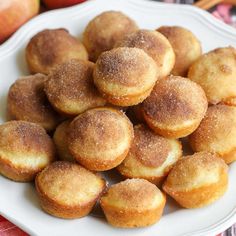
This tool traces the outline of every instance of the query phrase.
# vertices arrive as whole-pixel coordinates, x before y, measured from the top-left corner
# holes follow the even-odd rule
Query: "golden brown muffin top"
[[[14,119],[23,120],[40,124],[46,129],[51,130],[56,126],[59,120],[59,116],[52,108],[50,104],[47,99],[46,95],[44,92],[44,84],[47,79],[46,75],[40,74],[32,75],[21,77],[10,87],[8,95],[8,111],[11,118]]]
[[[231,72],[232,71],[230,67],[224,64],[224,61],[222,61],[222,57],[224,57],[226,55],[231,58],[231,57],[235,59],[236,61],[236,49],[234,47],[230,46],[227,47],[217,48],[201,56],[204,58],[204,59],[210,56],[213,61],[213,66],[214,64],[218,65],[218,62],[221,62],[223,64],[218,67],[219,71],[224,73],[227,74]],[[200,57],[199,60],[201,60]]]
[[[142,49],[134,48],[128,48],[125,47],[121,48],[116,48],[106,52],[102,53],[100,57],[98,58],[94,72],[94,80],[96,85],[101,89],[115,96],[123,95],[127,95],[133,93],[139,93],[149,89],[158,78],[158,73],[156,64],[153,59],[146,54]]]
[[[47,95],[50,102],[59,110],[66,113],[75,115],[80,113],[89,108],[95,107],[104,105],[106,101],[103,99],[94,86],[92,77],[94,65],[93,63],[88,61],[78,60],[73,59],[61,64],[56,68],[49,74],[48,79],[45,85],[45,91]]]
[[[89,110],[83,113],[73,120],[69,127],[68,135],[69,149],[73,152],[75,151],[86,156],[93,157],[103,153],[103,154],[100,158],[106,159],[106,152],[110,152],[109,150],[117,149],[122,144],[127,141],[127,136],[129,136],[129,140],[133,135],[133,130],[132,125],[128,118],[122,112],[115,109],[109,108],[103,107],[105,108],[98,108]]]
[[[189,30],[183,27],[177,26],[163,26],[159,28],[158,27],[157,31],[164,35],[169,41],[172,46],[176,56],[176,63],[172,71],[173,74],[176,75],[186,76],[190,65],[200,57],[202,53],[201,44],[200,42],[193,33]]]
[[[214,105],[209,107],[205,116],[198,128],[195,132],[191,134],[190,138],[190,142],[192,146],[193,146],[195,150],[209,150],[221,153],[223,154],[226,151],[230,151],[236,148],[236,107],[224,105]]]
[[[168,185],[169,188],[173,188],[173,190],[180,191],[188,189],[192,189],[196,187],[199,187],[214,183],[218,181],[223,170],[227,174],[228,167],[222,159],[216,154],[211,153],[207,152],[199,152],[190,156],[186,156],[178,161],[170,172],[167,178],[165,185]]]
[[[208,99],[209,103],[213,104],[217,104],[221,102],[226,104],[235,105],[236,91],[236,84],[235,80],[236,72],[236,49],[232,47],[225,47],[223,48],[218,48],[211,51],[207,53],[202,55],[197,61],[193,63],[188,72],[188,77],[195,82],[201,85],[205,92]]]
[[[53,143],[51,139],[47,134],[45,130],[39,125],[32,123],[24,121],[10,121],[0,125],[0,159],[4,162],[11,166],[20,170],[26,171],[38,170],[43,168],[50,162],[54,160],[55,156],[55,148]]]
[[[52,142],[50,138],[42,127],[34,123],[23,121],[10,121],[0,125],[0,149],[4,156],[5,151],[7,156],[7,152],[14,153],[24,153],[26,154],[39,153],[37,154],[51,152],[54,147]]]
[[[61,161],[57,161],[45,168],[42,172],[37,175],[36,179],[37,185],[41,191],[48,197],[53,200],[58,202],[61,204],[69,206],[78,205],[82,205],[90,202],[97,198],[101,193],[105,187],[105,182],[102,178],[90,171],[77,164],[69,162]]]
[[[102,197],[101,202],[112,206],[113,205],[121,209],[125,208],[131,210],[146,210],[155,207],[160,204],[160,202],[164,200],[164,198],[160,190],[153,184],[146,180],[142,179],[128,179],[117,184],[111,186],[106,194]]]
[[[135,22],[127,16],[121,12],[117,11],[106,11],[97,16],[89,22],[87,26],[83,35],[83,42],[87,49],[89,53],[90,60],[96,61],[99,55],[103,52],[112,49],[115,43],[120,40],[126,35],[130,33],[135,32],[138,28]]]
[[[154,133],[150,130],[144,125],[138,125],[134,127],[134,137],[130,151],[129,150],[130,154],[136,158],[144,165],[149,167],[153,167],[153,168],[161,166],[165,161],[168,156],[168,155],[171,150],[171,146],[168,140]]]
[[[150,58],[140,49],[123,47],[124,48],[117,48],[110,51],[104,52],[99,58],[96,63],[96,68],[94,73],[102,77],[103,81],[104,80],[110,81],[116,84],[119,84],[127,86],[136,86],[142,83],[142,76],[137,76],[143,74],[149,67]]]
[[[152,57],[159,66],[163,66],[163,58],[168,51],[171,50],[172,52],[172,48],[171,45],[167,39],[160,33],[156,31],[150,30],[146,30],[142,29],[135,32],[126,36],[120,41],[116,43],[115,47],[134,47],[142,49],[150,56]]]
[[[151,94],[143,103],[143,111],[149,116],[159,122],[170,125],[174,125],[183,124],[179,122],[183,122],[196,119],[203,118],[207,108],[207,100],[205,94],[203,90],[198,84],[194,83],[188,79],[183,77],[175,76],[169,76],[169,77],[158,80]]]
[[[26,48],[26,58],[28,62],[31,66],[36,67],[41,70],[41,73],[49,73],[52,68],[58,64],[63,62],[67,59],[76,58],[80,58],[85,60],[89,59],[87,53],[84,47],[78,39],[69,34],[68,30],[61,28],[59,29],[47,29],[40,32],[33,36]],[[34,67],[30,69],[35,69]],[[37,71],[32,71],[35,72]]]

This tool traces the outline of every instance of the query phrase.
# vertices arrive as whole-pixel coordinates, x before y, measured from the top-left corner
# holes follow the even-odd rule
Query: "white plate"
[[[15,183],[0,176],[0,213],[32,235],[44,235],[57,236],[68,235],[72,236],[77,235],[116,236],[120,235],[129,236],[149,236],[153,235],[168,236],[200,236],[213,235],[222,231],[236,222],[236,162],[230,166],[229,176],[230,180],[229,189],[223,198],[208,207],[192,210],[182,209],[177,206],[173,201],[169,200],[163,217],[156,225],[147,228],[126,230],[113,228],[106,223],[104,219],[89,216],[78,220],[64,220],[55,218],[46,214],[40,209],[34,189],[33,185]],[[24,48],[29,39],[37,32],[45,28],[49,28],[66,27],[73,35],[80,35],[88,21],[100,12],[111,9],[120,10],[124,12],[136,20],[140,27],[145,28],[154,29],[162,25],[181,25],[193,31],[202,42],[204,52],[217,47],[231,45],[236,47],[236,31],[232,28],[220,22],[207,13],[191,6],[167,5],[149,1],[141,0],[97,0],[87,2],[81,5],[66,9],[49,12],[41,15],[37,17],[25,25],[8,41],[0,47],[0,123],[5,121],[6,98],[7,92],[9,87],[18,76],[28,74],[24,57]]]

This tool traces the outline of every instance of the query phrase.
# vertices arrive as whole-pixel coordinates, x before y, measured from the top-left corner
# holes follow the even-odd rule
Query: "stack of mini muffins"
[[[109,11],[97,16],[89,22],[83,34],[83,44],[65,29],[49,29],[39,32],[31,39],[26,48],[26,59],[31,75],[18,78],[9,90],[7,105],[9,121],[0,125],[0,173],[13,181],[26,182],[34,181],[41,206],[44,211],[54,216],[64,218],[79,218],[89,214],[97,201],[101,205],[107,220],[113,226],[127,228],[148,226],[154,224],[161,218],[166,202],[166,194],[172,197],[181,206],[187,208],[203,207],[217,200],[226,192],[228,183],[228,165],[236,159],[236,50],[231,47],[219,48],[202,55],[201,44],[194,34],[183,27],[171,26],[164,26],[154,30],[139,29],[135,22],[121,12]],[[100,173],[112,169],[118,171],[126,180],[108,187],[106,181]],[[186,137],[195,154],[183,157],[181,140]]]

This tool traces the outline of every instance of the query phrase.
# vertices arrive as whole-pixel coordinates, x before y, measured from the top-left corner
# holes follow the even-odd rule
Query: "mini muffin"
[[[149,56],[141,49],[135,48],[122,47],[120,48],[116,48],[106,52],[102,53],[98,59],[94,71],[94,82],[98,89],[108,101],[112,104],[120,106],[128,106],[135,105],[142,102],[149,95],[157,80],[159,76],[159,72],[158,67],[153,59]]]
[[[142,178],[150,181],[155,184],[159,184],[169,172],[175,162],[179,159],[182,154],[182,150],[181,143],[177,140],[165,138],[154,133],[150,130],[144,125],[138,125],[134,127],[134,138],[131,147],[127,156],[123,162],[117,168],[120,173],[124,176],[128,178]]]
[[[120,40],[126,35],[134,32],[139,29],[135,22],[127,16],[121,12],[115,11],[108,11],[100,14],[90,21],[85,30],[83,34],[83,42],[88,51],[90,60],[92,61],[96,61],[99,55],[103,52],[112,49],[115,43]]]
[[[105,188],[106,184],[102,178],[79,165],[75,163],[63,161],[59,161],[53,163],[47,167],[41,172],[37,176],[35,182],[37,192],[40,202],[42,209],[46,212],[54,216],[67,219],[79,218],[88,215]]]
[[[173,49],[176,56],[175,64],[173,69],[171,73],[174,75],[179,76],[187,76],[187,73],[190,66],[201,56],[202,52],[201,44],[200,42],[192,32],[185,28],[177,26],[163,26],[158,29],[157,30],[167,38],[172,46]]]
[[[232,47],[228,47],[224,48],[219,48],[209,52],[209,53],[205,54],[201,57],[191,66],[189,70],[188,77],[193,81],[201,85],[205,92],[209,103],[212,104],[223,103],[229,105],[236,105],[236,79],[235,81],[236,73],[236,50]]]
[[[88,109],[96,107],[105,105],[106,101],[102,97],[96,89],[93,83],[93,77],[92,79],[94,65],[92,62],[80,60],[74,60],[74,59],[61,64],[49,74],[47,82],[45,84],[45,91],[50,102],[55,109],[59,112],[65,115],[70,116],[75,116],[83,112]]]
[[[60,160],[67,161],[75,161],[75,160],[70,153],[68,149],[67,134],[69,127],[70,124],[72,120],[67,120],[63,122],[56,128],[56,129],[53,136],[53,140],[55,144],[57,151],[58,156]]]
[[[23,120],[31,122],[36,123],[42,126],[48,131],[54,130],[59,122],[59,116],[52,108],[50,104],[47,99],[46,95],[44,92],[44,84],[47,78],[44,74],[36,74],[22,77],[12,84],[9,90],[8,96],[7,105],[8,114],[10,119],[19,120]]]
[[[222,105],[215,105],[208,108],[206,115],[197,129],[189,138],[190,144],[194,151],[205,151],[214,152],[218,153],[221,158],[228,164],[236,160],[236,107],[232,106]]]
[[[206,112],[207,108],[207,100],[205,94],[203,90],[200,86],[188,79],[183,77],[175,76],[170,76],[170,77],[162,79],[158,81],[150,96],[144,101],[142,106],[144,118],[149,126],[157,133],[165,137],[176,138],[184,137],[188,135],[194,131],[198,126],[203,118]]]
[[[101,198],[100,203],[103,210],[105,214],[107,221],[112,225],[116,227],[126,228],[143,227],[151,225],[157,222],[161,218],[166,201],[165,195],[153,184],[143,179],[128,179],[110,187],[107,193]]]
[[[37,124],[24,121],[10,121],[0,125],[0,173],[6,177],[12,180],[21,182],[25,182],[34,180],[36,174],[46,167],[49,163],[53,161],[55,157],[55,148],[53,143],[51,139],[43,128]]]
[[[124,113],[115,109],[105,107],[103,108],[97,108],[89,110],[81,114],[73,120],[69,127],[68,134],[69,151],[76,160],[88,169],[98,171],[103,171],[111,169],[119,165],[125,158],[130,148],[133,136],[133,128],[131,123]]]
[[[212,203],[219,199],[222,195],[226,192],[228,184],[228,167],[221,158],[219,158],[216,154],[212,154],[207,152],[200,152],[192,155],[184,157],[179,161],[176,164],[170,172],[163,186],[164,191],[172,197],[182,206],[186,208],[198,208],[203,207]]]
[[[35,73],[39,73],[48,74],[53,68],[59,64],[64,62],[70,59],[77,59],[88,60],[88,55],[86,50],[82,43],[77,39],[71,35],[69,33],[66,29],[48,29],[40,32],[35,35],[29,42],[26,48],[26,59],[30,72]]]
[[[122,40],[120,42],[116,43],[115,47],[134,47],[142,49],[150,56],[152,57],[157,64],[159,68],[159,72],[161,77],[165,77],[165,76],[169,75],[174,66],[175,62],[175,55],[171,45],[167,39],[160,33],[156,31],[150,30],[139,30],[129,35],[128,35]]]

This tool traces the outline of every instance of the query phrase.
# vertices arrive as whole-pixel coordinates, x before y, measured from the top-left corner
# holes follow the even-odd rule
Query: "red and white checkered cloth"
[[[16,226],[1,216],[0,217],[0,236],[28,236],[28,234],[27,234]]]
[[[0,236],[28,236],[28,234],[23,231],[13,224],[6,219],[1,216],[0,217]],[[236,234],[236,227],[232,227],[225,232],[223,233],[216,236],[235,236]]]
[[[1,216],[0,217],[0,236],[28,236],[28,234],[23,231],[13,224]],[[218,236],[236,236],[236,227],[231,227],[231,228],[227,230],[221,234],[217,235]]]
[[[28,236],[28,234],[27,234],[16,226],[1,216],[0,217],[0,236]],[[236,16],[233,17],[230,13],[232,6],[224,4],[218,6],[213,10],[212,14],[219,19],[231,25],[236,27]],[[236,236],[236,224],[221,234],[217,235],[218,236]],[[195,1],[193,0],[163,0],[164,2],[179,3],[184,3],[191,4]]]

